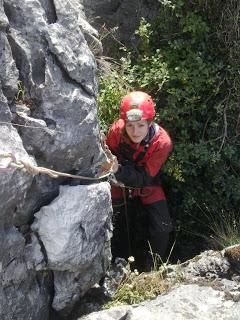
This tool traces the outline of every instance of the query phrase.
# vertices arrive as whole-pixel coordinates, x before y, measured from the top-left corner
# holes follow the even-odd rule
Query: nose
[[[137,127],[133,126],[133,134],[135,135],[137,132]]]

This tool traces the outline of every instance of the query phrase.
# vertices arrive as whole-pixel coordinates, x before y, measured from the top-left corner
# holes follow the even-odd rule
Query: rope
[[[109,172],[98,177],[88,177],[79,175],[75,175],[61,172],[53,170],[48,168],[35,166],[29,162],[22,160],[17,160],[14,154],[12,153],[4,152],[0,152],[0,157],[5,158],[10,158],[10,162],[8,163],[7,167],[3,168],[0,168],[0,172],[8,172],[12,170],[11,168],[14,168],[22,170],[24,169],[29,173],[35,175],[42,173],[42,174],[46,174],[51,177],[53,178],[57,178],[61,176],[70,178],[88,180],[98,180],[103,179],[110,176],[112,174],[111,170],[107,171]]]
[[[113,176],[112,168],[114,164],[115,158],[106,144],[106,139],[105,135],[101,132],[100,140],[103,149],[104,149],[107,159],[107,161],[102,164],[102,173],[97,177],[88,177],[80,175],[75,175],[61,172],[53,170],[48,168],[35,166],[29,162],[22,160],[17,160],[15,154],[8,152],[0,152],[0,157],[6,158],[10,158],[10,161],[5,168],[0,167],[0,172],[7,172],[12,171],[12,168],[20,169],[21,170],[25,170],[29,173],[35,175],[42,173],[47,175],[53,178],[57,178],[61,176],[71,178],[85,180],[92,180],[94,181],[103,179],[108,177]]]
[[[14,123],[8,122],[0,121],[0,124],[4,124],[12,126],[22,127],[27,128],[37,129],[46,130],[50,130],[55,132],[64,133],[63,131],[49,129],[48,127],[44,127],[32,126],[24,124],[24,125]],[[17,112],[18,114],[20,113],[18,112]]]

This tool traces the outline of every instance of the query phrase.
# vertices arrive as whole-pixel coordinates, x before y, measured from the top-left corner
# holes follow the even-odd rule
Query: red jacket
[[[166,199],[165,195],[159,180],[160,170],[167,159],[172,149],[172,144],[171,139],[166,131],[155,123],[150,128],[147,137],[139,144],[132,143],[125,132],[125,128],[124,121],[120,119],[113,124],[110,129],[107,136],[106,143],[113,154],[116,155],[120,164],[119,170],[115,174],[117,181],[122,182],[127,187],[133,188],[132,196],[140,196],[141,200],[143,204],[149,204],[157,201]],[[123,190],[118,187],[112,186],[112,199],[119,199],[123,197]]]

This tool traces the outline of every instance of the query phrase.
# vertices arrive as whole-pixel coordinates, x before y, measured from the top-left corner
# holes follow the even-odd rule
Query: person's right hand
[[[101,173],[108,172],[116,173],[119,167],[119,163],[118,162],[117,157],[111,154],[111,158],[107,158],[107,161],[106,161],[101,164]]]
[[[114,174],[115,173],[117,172],[119,168],[119,164],[116,156],[113,155],[112,158],[112,165],[111,170]]]

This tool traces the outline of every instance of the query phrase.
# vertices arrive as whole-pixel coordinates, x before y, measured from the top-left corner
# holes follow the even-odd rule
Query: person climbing
[[[169,234],[172,230],[172,226],[165,195],[161,183],[161,169],[172,150],[172,142],[167,132],[163,128],[153,121],[155,116],[155,112],[154,103],[152,97],[146,93],[141,91],[133,91],[123,97],[120,106],[120,119],[113,123],[109,130],[106,139],[106,144],[114,156],[115,160],[112,168],[117,184],[112,184],[111,188],[113,208],[113,226],[112,251],[113,257],[122,257],[127,258],[131,255],[134,256],[138,269],[146,270],[152,265],[153,259],[152,255],[157,253],[163,260],[167,250],[169,239]]]

